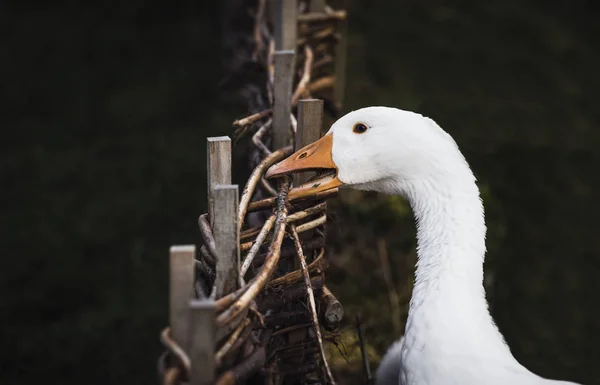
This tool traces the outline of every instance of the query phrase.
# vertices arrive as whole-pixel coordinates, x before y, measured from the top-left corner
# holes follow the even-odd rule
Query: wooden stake
[[[207,189],[209,221],[214,226],[214,208],[215,202],[213,194],[214,186],[221,184],[228,185],[232,183],[232,158],[231,139],[225,135],[220,137],[211,137],[207,138]]]
[[[211,300],[191,300],[189,303],[189,310],[190,314],[189,321],[191,326],[189,335],[190,347],[190,354],[189,352],[191,366],[190,381],[190,385],[214,385],[215,369],[215,319],[216,315],[215,306],[215,302]]]
[[[318,99],[305,99],[298,102],[298,120],[297,129],[294,142],[294,151],[295,151],[315,141],[320,137],[323,117],[323,101]],[[302,342],[307,338],[307,329],[300,329],[288,333],[288,342],[292,345]],[[293,179],[294,186],[297,186],[308,179],[310,173],[303,173],[301,174],[294,174]],[[291,270],[298,270],[301,266],[299,260],[295,259],[289,262],[289,266]],[[305,240],[313,234],[312,230],[310,233],[304,236]],[[290,309],[294,309],[292,306]]]
[[[195,245],[187,245],[183,246],[172,246],[170,249],[170,303],[169,320],[172,338],[184,351],[188,352],[187,340],[189,325],[189,313],[188,304],[193,295],[194,272],[195,260]]]
[[[214,200],[214,217],[213,230],[218,258],[216,262],[216,279],[215,283],[217,299],[237,289],[238,285],[240,260],[239,249],[239,228],[237,220],[238,208],[238,185],[216,185],[213,190]]]
[[[321,135],[321,131],[323,118],[323,100],[315,99],[307,99],[298,101],[298,121],[296,135],[295,134],[294,152],[305,146],[319,139]],[[305,172],[301,174],[294,174],[293,184],[296,186],[303,183],[309,178]]]
[[[274,96],[273,119],[273,136],[272,151],[287,146],[289,142],[291,125],[290,121],[291,107],[295,53],[291,50],[285,51],[277,51],[274,55]]]
[[[297,12],[298,8],[297,4],[297,0],[276,0],[274,16],[275,20],[274,24],[275,28],[275,50],[296,50],[297,26]]]

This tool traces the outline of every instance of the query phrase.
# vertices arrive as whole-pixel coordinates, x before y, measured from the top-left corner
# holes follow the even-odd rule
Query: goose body
[[[483,285],[483,270],[486,230],[483,207],[474,175],[454,140],[432,120],[415,113],[387,107],[368,107],[351,112],[336,121],[326,135],[318,141],[298,151],[268,170],[267,177],[305,170],[322,169],[329,172],[321,179],[312,181],[293,190],[295,194],[308,194],[341,186],[404,196],[409,201],[417,222],[417,263],[414,286],[404,336],[390,347],[378,368],[376,385],[532,385],[571,384],[575,383],[545,379],[529,371],[515,359],[490,315]]]

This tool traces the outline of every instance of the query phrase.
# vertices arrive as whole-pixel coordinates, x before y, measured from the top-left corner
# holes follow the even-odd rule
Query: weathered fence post
[[[215,298],[220,298],[229,293],[237,289],[239,280],[240,253],[239,252],[239,226],[237,218],[238,212],[238,185],[217,185],[213,187],[214,205],[214,215],[213,230],[218,258],[216,262],[216,278],[215,287],[216,291]]]
[[[211,300],[197,300],[195,299],[188,302],[190,316],[188,321],[191,325],[189,333],[190,349],[189,355],[191,368],[190,379],[190,385],[214,385],[215,369],[215,302]]]
[[[297,112],[298,120],[297,128],[294,143],[294,152],[320,138],[321,132],[323,113],[323,101],[318,99],[303,99],[298,102],[298,108]],[[306,329],[300,329],[289,333],[289,341],[291,345],[303,342],[306,338]],[[294,186],[298,186],[308,179],[309,175],[306,172],[301,174],[294,174],[293,181]],[[295,258],[292,265],[295,270],[300,269],[300,263]],[[312,235],[313,231],[303,234],[302,238],[307,239]]]
[[[220,137],[211,137],[207,138],[207,189],[208,205],[209,221],[212,227],[214,223],[214,210],[215,200],[213,194],[213,190],[216,185],[227,185],[232,183],[232,151],[230,138],[225,135]]]
[[[171,330],[171,336],[176,343],[187,352],[189,348],[187,344],[189,325],[189,313],[188,304],[193,295],[195,256],[195,245],[186,245],[184,246],[171,246],[170,251],[170,275],[169,322]]]
[[[273,131],[272,148],[276,149],[288,146],[290,134],[291,95],[292,97],[296,46],[297,46],[297,0],[275,0],[274,23],[274,30],[275,47],[276,51],[274,55],[274,86],[273,95],[274,99],[273,114]]]
[[[274,55],[274,84],[273,131],[272,133],[273,137],[272,148],[276,149],[284,147],[289,144],[291,121],[290,123],[291,107],[291,100],[293,85],[293,78],[295,55],[295,51],[289,50],[287,51],[277,51]]]
[[[297,4],[297,0],[276,0],[274,16],[275,16],[274,26],[275,50],[293,50],[295,51],[297,43],[297,12],[298,8]]]
[[[295,134],[294,152],[305,146],[319,139],[321,135],[321,130],[323,118],[323,100],[315,99],[306,99],[298,101],[298,121],[296,135]],[[305,181],[307,177],[305,173],[301,174],[295,174],[293,181],[295,186],[297,186]]]

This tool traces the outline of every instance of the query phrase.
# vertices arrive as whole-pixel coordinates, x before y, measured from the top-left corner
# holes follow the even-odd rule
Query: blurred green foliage
[[[66,384],[147,383],[155,381],[155,361],[159,353],[158,334],[167,321],[167,250],[172,243],[199,243],[195,219],[205,206],[205,136],[231,134],[231,121],[245,113],[243,107],[223,98],[217,83],[224,75],[219,56],[220,43],[217,2],[185,2],[172,5],[135,1],[123,3],[5,3],[0,14],[5,37],[0,43],[4,134],[0,156],[3,202],[0,317],[0,382],[8,384],[34,384],[41,380]],[[535,1],[442,2],[437,0],[368,2],[349,0],[350,22],[346,109],[379,104],[414,110],[430,116],[455,137],[480,180],[487,212],[489,254],[486,265],[486,285],[493,315],[517,358],[538,374],[600,385],[596,365],[600,358],[600,316],[597,311],[600,267],[599,218],[600,117],[593,98],[599,86],[600,32],[595,3],[582,0],[558,3]],[[361,312],[373,366],[401,331],[410,294],[414,261],[414,227],[409,207],[399,198],[348,192],[331,205],[328,282],[345,307],[347,318],[341,338],[354,364],[335,358],[339,373],[359,372],[353,331],[354,315]],[[392,301],[381,270],[381,245],[387,249],[397,301]],[[246,174],[243,144],[236,148],[234,181],[243,184]],[[400,324],[389,315],[395,305]]]

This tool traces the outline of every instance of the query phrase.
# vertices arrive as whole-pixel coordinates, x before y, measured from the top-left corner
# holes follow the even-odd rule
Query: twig
[[[297,232],[301,233],[319,226],[325,224],[326,222],[326,215],[323,215],[318,218],[309,222],[307,222],[301,225],[297,226]]]
[[[298,22],[314,22],[318,21],[337,20],[343,20],[347,17],[346,11],[342,10],[337,11],[333,11],[329,13],[320,13],[314,12],[306,13],[298,15]]]
[[[335,29],[333,26],[329,26],[329,27],[322,29],[313,35],[312,38],[318,40],[324,39],[335,34]]]
[[[163,385],[175,385],[180,375],[180,369],[177,367],[170,367],[165,371]]]
[[[311,72],[313,60],[313,52],[311,48],[307,45],[305,45],[305,60],[304,64],[303,75],[299,82],[293,95],[291,100],[292,105],[296,105],[298,101],[303,94],[307,90],[307,86],[310,81],[311,77]]]
[[[215,312],[218,314],[222,312],[226,309],[233,303],[239,299],[242,295],[249,287],[251,283],[249,283],[234,292],[230,293],[223,297],[215,301]]]
[[[325,239],[322,235],[318,237],[309,239],[303,242],[303,248],[306,253],[313,250],[325,248]],[[282,247],[280,255],[280,260],[287,259],[291,257],[295,257],[295,249],[292,247]],[[255,258],[253,265],[260,265],[264,260],[266,256],[266,252],[261,254]]]
[[[243,344],[249,342],[249,339],[251,335],[253,328],[253,323],[249,323],[244,329],[232,346],[228,354],[231,354],[237,351],[242,345]],[[260,323],[264,328],[264,323],[263,321],[259,319]]]
[[[258,320],[259,327],[264,329],[265,325],[264,324],[264,318],[263,314],[259,312],[257,305],[256,307],[256,302],[253,302],[250,307],[249,310],[249,312],[253,314],[256,318],[257,322]]]
[[[161,333],[160,338],[161,343],[176,357],[183,367],[187,377],[189,378],[191,365],[189,357],[181,347],[171,338],[170,331],[170,327],[165,327]]]
[[[314,330],[316,335],[320,350],[322,361],[325,369],[325,373],[329,380],[331,385],[335,385],[335,380],[332,374],[328,363],[326,357],[319,325],[318,318],[312,285],[311,281],[299,236],[295,226],[296,225],[290,224],[289,227],[296,249],[298,258],[305,281],[308,298],[309,308],[311,313]]]
[[[273,336],[275,336],[283,334],[300,329],[311,327],[313,325],[310,323],[306,323],[304,324],[299,324],[280,329],[273,333]]]
[[[303,224],[297,227],[297,232],[302,233],[319,226],[326,222],[326,214],[314,220]],[[244,251],[249,250],[254,246],[253,242],[245,242],[240,245],[240,251]],[[288,223],[293,222],[288,220]],[[308,216],[307,214],[303,217]],[[296,218],[297,220],[301,218]]]
[[[205,213],[199,216],[198,222],[200,230],[201,235],[207,247],[210,254],[213,258],[214,261],[218,255],[216,248],[216,243],[212,231],[211,226],[208,220],[208,213]]]
[[[208,295],[206,294],[204,289],[203,287],[203,283],[201,279],[197,279],[194,285],[195,292],[198,299],[208,299]]]
[[[340,39],[336,34],[334,26],[330,26],[325,28],[319,28],[312,31],[311,30],[312,34],[306,34],[309,36],[302,37],[297,40],[297,44],[301,46],[308,42],[312,42],[326,39],[332,36],[336,41]]]
[[[298,271],[293,271],[283,276],[278,278],[271,281],[267,287],[270,288],[281,285],[295,282],[302,278],[302,272]],[[321,267],[321,264],[323,260],[324,253],[324,249],[322,249],[317,257],[312,263],[308,265],[308,271],[312,272]]]
[[[266,123],[262,125],[252,137],[252,141],[254,145],[260,149],[266,157],[272,153],[268,148],[262,141],[262,137],[267,133],[267,129],[272,126],[272,118],[269,118]]]
[[[254,349],[252,353],[248,356],[237,366],[223,373],[216,381],[216,385],[228,385],[241,384],[244,380],[264,366],[266,355],[266,347],[272,333],[270,330],[266,330],[263,334],[262,340],[260,345]]]
[[[239,336],[242,332],[251,322],[249,318],[247,318],[242,322],[240,323],[220,349],[219,349],[215,355],[215,361],[217,366],[220,365],[224,357],[230,350],[233,346]]]
[[[334,24],[331,22],[327,22],[325,23],[300,23],[298,26],[298,35],[301,36],[308,36],[313,35],[324,28],[328,26]]]
[[[315,55],[318,56],[327,52],[330,46],[331,45],[326,42],[321,42],[315,46],[313,50]],[[331,86],[333,87],[333,84],[335,80],[335,76],[331,76],[332,84]],[[334,35],[334,39],[338,39],[336,35]]]
[[[244,118],[240,119],[234,121],[233,124],[235,127],[241,127],[246,126],[271,114],[271,109],[268,109],[251,115]]]
[[[320,59],[314,62],[313,66],[313,70],[315,70],[323,66],[328,64],[333,63],[333,58],[331,55],[327,54]]]
[[[303,219],[311,215],[313,215],[319,213],[327,209],[327,204],[326,202],[322,202],[318,204],[310,207],[306,209],[299,211],[293,213],[288,216],[288,223],[290,222],[294,222],[298,220]]]
[[[252,262],[254,258],[258,252],[268,234],[271,230],[275,222],[276,215],[271,215],[264,224],[253,245],[250,249],[244,260],[240,269],[240,276],[244,277]]]
[[[369,364],[366,352],[362,330],[361,324],[360,315],[356,314],[356,323],[357,333],[359,338],[359,342],[362,356],[363,366],[365,373],[367,385],[372,385],[372,378]]]
[[[200,271],[200,275],[196,281],[204,281],[202,282],[205,286],[205,290],[211,288],[212,284],[216,277],[216,274],[214,269],[214,265],[212,266],[209,265],[205,258],[201,258],[196,261],[195,266]],[[205,292],[208,296],[211,293]]]
[[[258,226],[256,227],[250,228],[240,232],[240,241],[241,241],[252,238],[253,237],[260,233],[262,229],[262,226]]]
[[[259,0],[258,5],[257,13],[256,14],[254,27],[253,34],[255,43],[255,47],[252,58],[256,60],[260,52],[263,48],[263,44],[262,37],[260,32],[263,21],[265,10],[266,0]]]
[[[202,260],[212,268],[213,268],[213,270],[216,265],[216,258],[209,252],[207,247],[206,244],[201,246],[200,250],[200,254],[202,258]]]
[[[272,37],[269,42],[268,52],[267,57],[267,61],[268,77],[266,86],[267,90],[269,103],[272,105],[274,101],[273,93],[274,75],[274,61],[275,45],[275,41]]]
[[[294,135],[297,131],[297,120],[293,113],[291,114],[290,115],[291,129]]]
[[[319,79],[313,82],[308,85],[308,89],[311,94],[319,91],[324,89],[333,87],[335,82],[335,77],[333,76],[327,76],[325,77],[319,78]]]
[[[269,309],[279,309],[285,305],[305,298],[306,296],[305,283],[299,282],[288,286],[283,290],[279,289],[269,290],[257,301],[259,309],[265,311]],[[314,290],[318,291],[323,288],[324,280],[324,275],[320,275],[311,279],[311,282]]]
[[[255,168],[250,176],[246,185],[241,195],[239,206],[238,220],[240,229],[242,228],[247,209],[255,188],[260,179],[269,167],[291,153],[293,147],[289,146],[284,148],[279,149],[268,156]],[[286,194],[287,196],[287,189]]]
[[[288,215],[287,221],[288,223],[297,221],[303,219],[307,217],[321,212],[325,210],[327,206],[327,202],[323,202],[316,205],[310,207],[304,210],[297,211],[293,213]],[[253,237],[260,233],[263,227],[253,227],[255,228],[246,229],[240,233],[240,240],[245,240]]]
[[[266,191],[273,196],[277,196],[277,192],[271,185],[264,177],[261,177],[261,184]]]
[[[310,196],[295,197],[289,200],[292,201],[317,200],[321,200],[331,198],[338,194],[338,189],[334,188],[329,190],[323,191]],[[276,200],[276,197],[272,197],[250,203],[247,208],[247,212],[251,212],[265,209],[273,206]],[[294,192],[294,189],[291,189],[290,192]],[[240,206],[241,208],[241,201]]]

